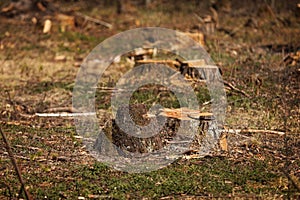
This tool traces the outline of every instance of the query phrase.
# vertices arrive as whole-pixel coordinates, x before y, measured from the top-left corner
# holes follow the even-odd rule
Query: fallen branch
[[[112,24],[108,23],[98,19],[93,18],[78,12],[74,13],[78,16],[83,18],[88,21],[94,22],[94,23],[102,25],[110,29],[112,28]]]
[[[224,85],[229,87],[231,89],[237,92],[242,94],[247,97],[249,97],[251,96],[244,91],[237,88],[230,83],[224,80],[223,81]]]
[[[199,21],[202,25],[205,23],[204,21],[198,14],[194,13],[194,15]]]
[[[270,130],[264,130],[248,129],[223,129],[225,130],[221,130],[221,132],[232,133],[230,134],[243,133],[265,133],[274,134],[281,135],[285,135],[285,132]]]
[[[14,157],[20,159],[28,161],[32,160],[29,158],[28,157],[15,155]],[[6,152],[3,152],[4,155],[10,155]],[[2,153],[2,152],[1,151],[1,153]]]
[[[14,125],[18,126],[22,124],[25,125],[30,125],[33,123],[31,121],[25,120],[27,121],[21,120],[16,121],[10,120],[12,121],[0,121],[1,124]]]
[[[76,109],[72,107],[57,107],[55,108],[49,108],[45,111],[48,112],[66,112],[75,113],[76,111]]]
[[[31,114],[21,113],[17,113],[22,117],[30,119],[35,117],[35,115]],[[27,124],[31,124],[31,122],[27,122]],[[20,121],[19,120],[19,122],[20,122]],[[24,122],[25,122],[25,121],[24,120]]]
[[[13,153],[10,146],[5,134],[4,133],[0,127],[0,132],[4,141],[6,148],[12,163],[15,170],[17,174],[19,181],[21,184],[21,190],[23,190],[25,194],[25,196],[27,200],[31,200],[32,199],[30,194],[29,193],[26,189],[24,182],[22,178],[21,172],[14,157]]]
[[[131,90],[127,89],[126,90],[124,89],[112,87],[106,87],[103,86],[99,87],[92,87],[98,89],[102,92],[131,92]]]
[[[90,116],[95,115],[96,117],[96,113],[94,112],[88,112],[86,113],[35,113],[36,116],[43,117],[69,117],[84,116]]]
[[[19,145],[15,145],[15,147],[21,148],[25,148],[31,150],[40,150],[40,148],[36,147],[27,146]]]
[[[131,88],[124,89],[112,87],[93,87],[97,89],[98,89],[102,92],[121,92],[119,93],[124,92],[124,93],[127,92],[133,92],[133,89]],[[143,86],[145,87],[141,87],[137,90],[142,91],[156,90],[161,91],[169,91],[169,89],[163,86]]]

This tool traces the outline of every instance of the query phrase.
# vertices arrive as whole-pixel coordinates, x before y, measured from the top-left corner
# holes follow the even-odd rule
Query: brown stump
[[[172,109],[165,109],[159,115],[166,117],[166,122],[162,128],[158,133],[153,136],[145,138],[138,137],[125,133],[118,125],[116,119],[113,119],[110,124],[106,126],[105,131],[106,136],[110,139],[112,143],[122,150],[128,151],[132,153],[148,153],[156,151],[161,149],[170,143],[175,143],[181,141],[173,141],[173,138],[176,137],[176,134],[180,125],[181,121],[192,120],[191,118],[187,118],[186,116],[178,115],[178,109],[173,109],[175,111],[171,112]],[[129,111],[131,117],[135,124],[141,126],[145,126],[149,124],[150,120],[147,116],[147,110],[145,105],[139,104],[129,105]],[[203,126],[203,124],[207,124],[205,120],[201,120],[198,129],[198,133],[194,139],[197,139],[192,144],[193,147],[195,143],[201,144],[201,140],[205,134],[205,128],[207,131],[208,126]],[[124,109],[128,109],[128,107],[124,106],[119,108],[117,115],[121,115],[119,119],[126,124],[123,120],[127,117],[122,116],[122,112]],[[155,123],[152,128],[155,129]],[[151,129],[151,125],[149,128]],[[189,133],[186,134],[189,135]]]
[[[122,149],[134,153],[147,153],[155,151],[160,149],[167,144],[167,139],[171,139],[175,135],[180,124],[180,120],[176,119],[170,119],[172,118],[168,119],[167,118],[167,122],[159,132],[153,136],[145,138],[138,137],[125,133],[118,125],[115,118],[112,120],[111,127],[111,139],[113,144]],[[140,126],[145,126],[150,123],[150,119],[146,117],[147,111],[145,105],[140,104],[137,104],[129,106],[129,112],[133,122]],[[122,115],[122,111],[127,107],[121,107],[118,111],[117,115]],[[121,120],[126,126],[126,122],[122,121],[126,117],[120,116]],[[152,127],[154,132],[154,127]]]

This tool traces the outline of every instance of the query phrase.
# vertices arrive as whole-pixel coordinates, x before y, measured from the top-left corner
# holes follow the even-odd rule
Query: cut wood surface
[[[204,59],[199,59],[195,60],[190,60],[184,61],[181,63],[188,64],[189,67],[199,67],[204,66],[205,68],[206,63]]]
[[[182,107],[184,108],[173,109],[167,108],[161,109],[159,115],[171,118],[177,118],[175,119],[186,120],[199,119],[202,117],[206,118],[204,117],[210,118],[214,115],[213,114],[208,112],[201,112],[198,110],[193,110],[188,108]],[[154,117],[154,115],[148,114],[147,113],[147,117]]]

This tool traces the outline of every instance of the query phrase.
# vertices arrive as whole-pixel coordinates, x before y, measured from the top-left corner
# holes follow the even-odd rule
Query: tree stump
[[[140,126],[146,126],[151,122],[151,117],[147,117],[147,109],[145,105],[141,104],[134,104],[134,105],[119,107],[117,113],[117,117],[119,117],[119,120],[113,119],[105,126],[104,132],[111,142],[123,151],[127,151],[133,153],[150,153],[161,149],[170,144],[179,143],[182,141],[191,141],[191,145],[200,144],[205,132],[208,128],[206,120],[201,119],[198,128],[198,132],[194,138],[188,127],[186,135],[178,137],[177,133],[181,123],[185,123],[189,120],[196,120],[188,117],[182,113],[178,114],[179,109],[166,109],[161,111],[158,117],[161,116],[165,117],[166,120],[163,126],[158,133],[150,137],[142,138],[144,137],[137,137],[133,135],[126,133],[132,129],[129,126],[126,132],[116,123],[121,120],[122,126],[127,125],[125,113],[124,109],[129,109],[130,116],[134,123]],[[150,131],[158,131],[155,129],[156,124],[154,122],[153,125],[148,127],[146,132]],[[142,130],[140,134],[144,134],[145,130],[144,129],[144,133]],[[205,115],[211,115],[206,113]],[[188,110],[187,112],[192,112]]]

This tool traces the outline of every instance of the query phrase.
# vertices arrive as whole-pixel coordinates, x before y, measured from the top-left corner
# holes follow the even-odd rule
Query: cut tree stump
[[[169,109],[165,108],[165,109],[159,111],[156,117],[165,117],[166,121],[164,125],[159,131],[156,135],[156,130],[157,124],[154,123],[152,126],[148,126],[146,131],[141,130],[140,133],[141,135],[149,131],[149,132],[154,131],[155,135],[145,138],[141,137],[137,137],[134,135],[128,134],[119,127],[116,119],[112,119],[110,123],[105,126],[104,131],[107,137],[115,145],[123,151],[127,151],[133,153],[150,153],[161,149],[170,144],[191,143],[196,138],[198,144],[200,144],[203,137],[208,128],[207,121],[212,117],[212,113],[200,113],[199,111],[191,110],[186,108],[174,109]],[[149,115],[147,112],[146,106],[142,104],[135,104],[133,105],[120,107],[117,112],[117,116],[123,125],[128,124],[124,115],[125,109],[129,109],[130,115],[135,124],[142,127],[146,126],[150,123],[151,119],[155,115]],[[192,126],[197,123],[188,123],[195,119],[199,119],[200,123],[197,136],[193,139],[193,134],[189,132],[189,128],[187,128],[186,137],[181,135],[180,134],[180,139],[176,136],[179,126],[180,128],[181,123],[185,123],[190,124],[186,127]],[[128,128],[130,131],[131,129],[129,126]]]

